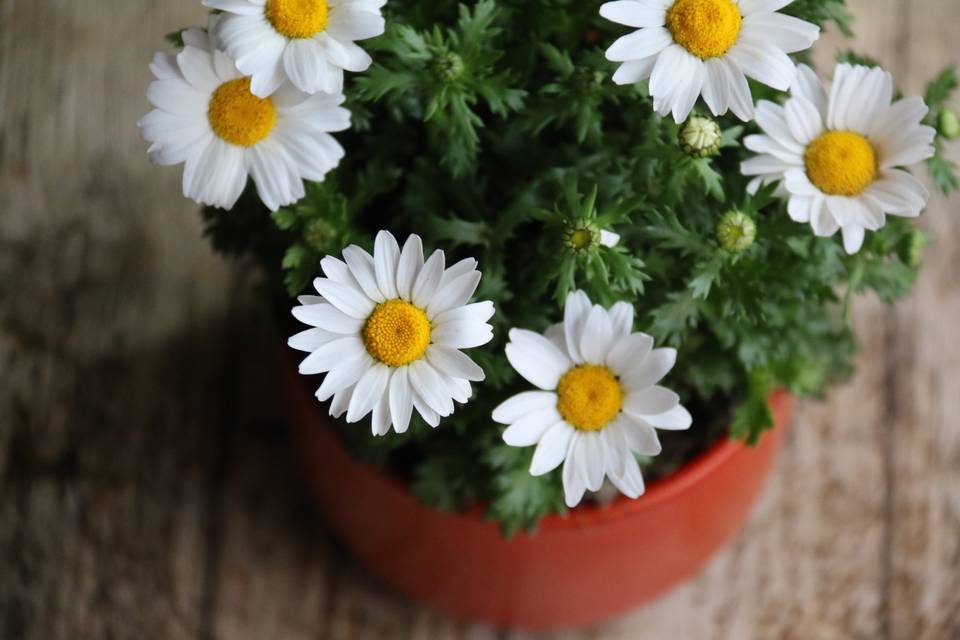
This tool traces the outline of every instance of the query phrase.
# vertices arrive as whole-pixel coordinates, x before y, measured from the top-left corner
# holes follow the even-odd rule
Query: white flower
[[[183,194],[199,203],[231,209],[241,194],[250,175],[255,182],[258,194],[266,206],[273,210],[301,199],[305,194],[303,179],[321,181],[344,155],[344,150],[328,132],[346,130],[350,125],[350,112],[339,106],[345,98],[341,95],[308,96],[288,85],[268,98],[258,98],[249,91],[250,80],[239,73],[233,62],[202,29],[190,29],[183,34],[185,47],[177,56],[157,53],[150,67],[156,78],[148,88],[147,97],[155,108],[138,123],[143,136],[150,144],[150,160],[159,165],[184,164]]]
[[[310,94],[319,92],[338,93],[342,91],[344,70],[357,72],[366,70],[371,65],[371,57],[353,41],[379,36],[384,33],[385,25],[380,10],[387,0],[202,0],[205,6],[225,11],[217,31],[226,52],[234,58],[243,73],[252,77],[251,88],[254,94],[263,97],[271,95],[287,78],[299,89]]]
[[[648,79],[655,110],[663,117],[672,112],[677,123],[684,122],[701,94],[713,115],[721,115],[731,110],[743,121],[752,120],[754,111],[747,76],[782,91],[788,88],[795,74],[795,65],[787,54],[807,49],[820,37],[817,25],[775,12],[793,0],[621,0],[602,4],[600,14],[613,22],[640,29],[617,40],[605,53],[609,60],[623,63],[612,77],[617,84],[629,84]]]
[[[343,250],[344,261],[328,256],[320,262],[326,277],[317,278],[313,284],[322,297],[303,296],[292,314],[300,321],[313,327],[290,338],[289,346],[310,353],[298,367],[301,374],[327,373],[316,395],[321,402],[332,398],[330,414],[337,418],[346,413],[346,422],[357,422],[373,411],[372,428],[374,435],[386,434],[392,425],[397,433],[406,432],[414,407],[431,427],[454,412],[454,401],[466,403],[472,394],[470,382],[484,380],[484,371],[459,349],[478,347],[492,340],[492,328],[488,321],[495,311],[492,301],[467,304],[482,278],[475,259],[465,259],[445,269],[443,252],[437,250],[424,262],[421,238],[411,234],[402,250],[390,232],[382,231],[376,236],[374,256],[353,244]]]
[[[541,390],[518,393],[493,410],[493,420],[510,426],[502,433],[508,446],[537,446],[529,472],[540,476],[564,463],[562,476],[567,506],[578,505],[586,489],[599,490],[605,474],[621,492],[634,499],[644,493],[644,483],[634,454],[656,455],[662,450],[654,428],[680,430],[689,428],[692,420],[674,392],[656,385],[675,364],[675,349],[653,349],[652,337],[632,331],[634,307],[621,301],[608,310],[592,304],[584,292],[576,291],[567,297],[564,321],[550,328],[545,335],[513,328],[506,350],[507,358],[520,375]]]
[[[928,110],[922,98],[910,97],[893,102],[893,84],[891,75],[881,69],[843,64],[837,66],[829,96],[811,69],[802,65],[792,88],[792,96],[782,107],[763,100],[757,106],[757,121],[764,134],[749,136],[743,141],[747,148],[761,154],[742,163],[742,173],[757,177],[749,186],[753,192],[763,183],[781,181],[780,189],[789,194],[788,212],[791,218],[800,223],[810,223],[817,236],[830,237],[841,228],[846,251],[853,254],[861,248],[866,230],[876,231],[884,226],[886,214],[911,217],[919,215],[929,197],[927,189],[909,173],[897,168],[917,163],[933,155],[934,128],[920,124]]]

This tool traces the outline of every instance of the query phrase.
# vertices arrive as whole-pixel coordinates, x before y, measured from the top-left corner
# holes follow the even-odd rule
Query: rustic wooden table
[[[457,622],[384,591],[333,543],[312,508],[287,440],[270,362],[276,340],[250,295],[251,269],[216,258],[201,237],[194,205],[179,197],[179,171],[149,167],[135,123],[145,111],[146,65],[162,34],[202,19],[199,0],[0,0],[0,639],[186,638],[249,639],[522,638]],[[605,627],[557,638],[960,639],[960,285],[960,216],[950,210],[960,203],[935,197],[921,223],[938,237],[914,296],[893,310],[867,299],[854,311],[864,346],[857,378],[822,401],[802,404],[774,476],[745,531],[696,578],[654,604]],[[856,0],[860,51],[877,56],[912,93],[945,62],[960,60],[958,0]]]

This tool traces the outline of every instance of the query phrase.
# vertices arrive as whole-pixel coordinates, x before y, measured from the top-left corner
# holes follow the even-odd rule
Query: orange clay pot
[[[374,468],[351,459],[334,430],[326,428],[325,408],[314,399],[287,359],[287,384],[294,434],[303,457],[308,480],[331,527],[363,565],[400,593],[460,617],[500,627],[540,630],[588,626],[639,606],[694,574],[742,527],[766,479],[793,412],[793,397],[781,392],[771,396],[777,428],[766,434],[754,449],[725,439],[673,475],[653,483],[637,501],[622,496],[607,506],[581,505],[564,516],[547,516],[536,532],[503,539],[497,523],[485,520],[481,506],[462,513],[449,513],[422,506],[403,485]]]

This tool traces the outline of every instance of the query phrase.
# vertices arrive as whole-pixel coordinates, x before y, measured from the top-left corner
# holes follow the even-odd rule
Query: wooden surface
[[[195,207],[179,196],[179,170],[151,168],[134,124],[146,110],[147,62],[166,32],[202,19],[199,0],[0,0],[0,638],[14,640],[193,638],[225,640],[526,638],[462,624],[385,592],[332,542],[310,504],[291,454],[277,398],[270,357],[275,339],[250,297],[250,267],[215,258],[200,237]],[[555,636],[572,639],[960,639],[960,285],[960,201],[935,197],[921,223],[938,236],[915,295],[892,311],[869,299],[857,304],[855,316],[864,344],[858,377],[820,403],[804,402],[772,481],[746,529],[699,577],[648,607],[600,629]],[[960,9],[956,0],[857,0],[859,50],[880,58],[907,91],[916,92],[942,63],[960,59],[956,30]]]

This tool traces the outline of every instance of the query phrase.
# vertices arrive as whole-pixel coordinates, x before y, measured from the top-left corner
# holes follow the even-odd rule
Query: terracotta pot
[[[534,630],[580,627],[596,623],[648,601],[699,570],[714,553],[741,528],[765,482],[793,411],[793,397],[781,392],[772,397],[777,427],[754,448],[724,440],[671,476],[650,485],[645,495],[635,501],[622,497],[606,507],[583,505],[564,516],[547,516],[535,534],[502,538],[497,523],[484,520],[481,507],[462,513],[447,513],[420,505],[400,482],[350,457],[335,431],[325,427],[325,408],[314,399],[293,366],[285,366],[292,422],[309,481],[330,526],[364,566],[398,591],[457,616],[498,626]]]

